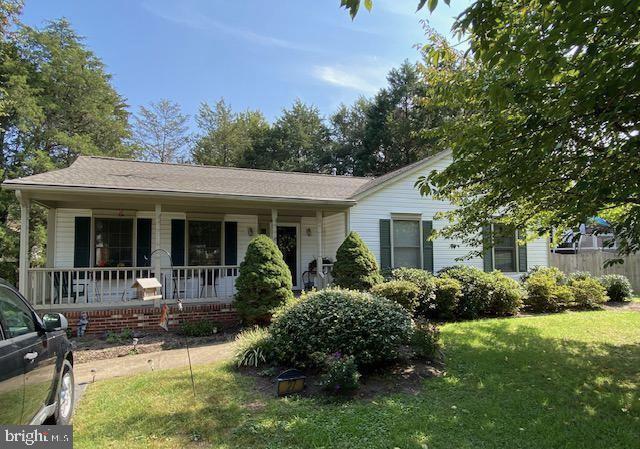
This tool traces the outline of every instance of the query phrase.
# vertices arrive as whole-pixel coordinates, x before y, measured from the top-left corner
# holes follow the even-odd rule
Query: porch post
[[[274,242],[277,242],[277,224],[278,210],[272,207],[271,212],[271,237]]]
[[[317,228],[316,232],[317,236],[317,267],[318,283],[323,285],[319,285],[319,287],[324,287],[323,259],[323,210],[316,210],[316,224]]]
[[[21,216],[20,237],[19,268],[19,290],[23,295],[27,295],[28,285],[28,271],[30,263],[29,258],[29,234],[30,212],[30,200],[27,195],[18,190],[16,191],[16,195],[20,203]]]
[[[155,244],[153,250],[161,248],[160,242],[161,240],[161,215],[162,209],[161,204],[156,204],[155,207],[154,228],[155,234]],[[155,254],[154,271],[159,282],[163,284],[163,290],[167,292],[171,290],[164,287],[162,276],[162,259],[163,255],[161,251]],[[160,304],[158,299],[154,299],[154,307],[159,307]]]

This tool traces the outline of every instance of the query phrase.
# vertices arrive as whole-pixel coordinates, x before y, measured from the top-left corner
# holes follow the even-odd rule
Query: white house
[[[15,190],[21,205],[20,289],[37,309],[62,311],[71,317],[85,310],[94,321],[96,330],[118,327],[145,326],[157,312],[158,301],[153,305],[138,299],[132,279],[156,276],[161,282],[164,301],[173,304],[179,299],[198,310],[197,316],[232,319],[233,311],[230,307],[239,266],[251,238],[259,233],[268,234],[277,242],[291,270],[295,288],[300,289],[310,281],[321,287],[329,282],[330,264],[324,259],[333,260],[337,249],[350,229],[358,232],[376,256],[381,267],[413,266],[435,271],[455,263],[471,249],[445,239],[428,240],[429,231],[445,224],[433,219],[435,213],[453,207],[448,203],[421,196],[413,186],[417,176],[446,167],[451,161],[451,152],[444,152],[378,178],[369,178],[143,162],[101,157],[80,157],[68,168],[3,182],[3,188]],[[548,245],[545,238],[518,247],[515,236],[511,239],[501,239],[500,246],[493,248],[489,256],[463,262],[486,270],[496,268],[515,275],[534,265],[548,265]],[[30,206],[34,202],[48,208],[47,267],[30,267],[28,232]],[[319,269],[309,270],[312,260]]]

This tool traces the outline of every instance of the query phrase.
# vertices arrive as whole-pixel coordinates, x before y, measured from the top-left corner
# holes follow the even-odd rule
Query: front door
[[[277,243],[278,247],[282,253],[285,262],[291,271],[293,288],[297,288],[298,270],[298,230],[297,226],[287,225],[278,225],[277,230]]]

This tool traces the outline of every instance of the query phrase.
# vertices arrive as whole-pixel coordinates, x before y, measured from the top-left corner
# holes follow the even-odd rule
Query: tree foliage
[[[157,102],[151,102],[149,106],[140,106],[138,115],[134,116],[133,139],[136,145],[140,148],[141,156],[148,160],[162,162],[176,162],[184,159],[183,153],[190,140],[188,124],[188,116],[182,113],[179,104],[166,99],[162,99]]]

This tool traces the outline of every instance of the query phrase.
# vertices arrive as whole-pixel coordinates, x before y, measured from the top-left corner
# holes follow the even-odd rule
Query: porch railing
[[[30,268],[28,274],[28,298],[34,306],[41,307],[101,304],[105,303],[112,304],[138,300],[136,288],[132,288],[136,278],[157,277],[162,285],[162,298],[175,300],[208,299],[230,299],[235,293],[235,281],[238,275],[238,266],[180,266],[171,268],[163,268],[158,278],[153,267],[73,268]]]

